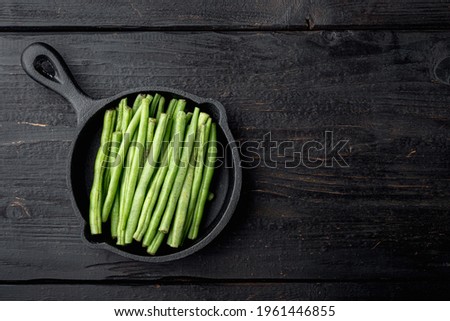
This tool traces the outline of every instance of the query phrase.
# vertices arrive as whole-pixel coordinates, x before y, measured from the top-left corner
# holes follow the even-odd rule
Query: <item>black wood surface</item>
[[[294,0],[242,1],[238,0],[224,1],[205,1],[199,0],[189,1],[177,0],[173,1],[155,0],[120,0],[116,1],[100,0],[79,0],[75,1],[53,0],[3,0],[0,9],[0,27],[8,28],[44,27],[56,30],[61,27],[85,28],[90,27],[115,28],[119,27],[138,28],[165,28],[172,29],[195,28],[206,29],[210,28],[231,29],[283,29],[287,28],[300,29],[343,28],[370,28],[429,27],[440,28],[449,27],[450,23],[449,1],[431,0],[379,0],[371,1],[351,0],[347,1],[335,0]]]
[[[395,281],[369,282],[308,282],[304,283],[294,282],[225,282],[219,283],[213,280],[209,282],[193,283],[180,282],[169,284],[154,283],[150,284],[129,282],[125,284],[102,284],[82,283],[56,284],[52,283],[36,284],[14,284],[0,285],[0,300],[128,300],[149,300],[153,301],[164,300],[300,300],[356,300],[396,299],[407,300],[412,299],[431,300],[443,299],[444,293],[449,291],[450,284],[435,280],[399,282]],[[151,308],[152,304],[143,304],[142,308]]]
[[[19,299],[201,300],[206,299],[240,300],[403,299],[449,299],[450,285],[450,2],[433,0],[389,1],[294,0],[290,1],[203,1],[121,0],[115,1],[5,0],[0,6],[0,300]],[[343,139],[348,141],[340,153],[349,166],[287,168],[282,164],[292,156],[292,151],[279,149],[270,157],[259,149],[257,158],[245,168],[241,200],[232,221],[218,239],[197,254],[174,263],[146,264],[128,260],[108,252],[91,249],[81,242],[81,226],[71,206],[66,183],[66,159],[77,128],[74,110],[64,99],[34,83],[20,68],[21,50],[34,41],[48,42],[63,54],[81,87],[94,98],[106,97],[128,88],[149,85],[169,86],[221,101],[227,110],[231,130],[247,155],[252,147],[268,146],[267,133],[276,141],[290,141],[298,152],[308,140],[327,144],[327,152],[312,152],[310,167],[337,155],[328,147]],[[326,132],[332,132],[334,142],[325,141]]]
[[[63,279],[88,281],[115,279],[140,281],[174,277],[197,277],[228,280],[239,279],[360,281],[384,279],[407,280],[438,278],[445,284],[450,280],[449,157],[450,153],[448,59],[450,55],[450,32],[326,31],[320,32],[183,32],[40,34],[3,33],[0,37],[0,165],[0,258],[1,280]],[[104,97],[130,87],[154,84],[174,87],[221,101],[226,107],[232,132],[239,141],[261,141],[266,133],[271,132],[273,140],[291,140],[297,149],[308,140],[324,141],[325,131],[332,131],[336,140],[349,140],[342,154],[350,167],[293,168],[258,166],[244,170],[244,185],[240,203],[231,224],[217,240],[196,255],[176,262],[156,265],[130,261],[110,253],[91,249],[81,242],[79,223],[71,207],[65,179],[68,151],[76,129],[74,110],[62,98],[36,84],[25,75],[19,64],[20,52],[34,40],[52,43],[66,59],[80,85],[93,97]],[[402,292],[380,282],[379,297]],[[435,285],[433,294],[447,295],[438,289]],[[316,154],[317,160],[331,155]]]

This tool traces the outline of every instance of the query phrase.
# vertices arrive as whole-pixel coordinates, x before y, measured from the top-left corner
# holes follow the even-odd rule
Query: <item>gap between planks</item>
[[[256,279],[221,279],[199,278],[169,277],[162,278],[151,280],[123,279],[87,280],[65,279],[42,279],[20,280],[14,281],[8,280],[6,281],[0,280],[0,286],[5,285],[73,285],[77,284],[90,285],[115,285],[119,286],[140,285],[144,286],[153,285],[194,285],[217,284],[268,284],[307,284],[328,283],[332,284],[347,283],[363,284],[368,283],[399,283],[422,282],[430,282],[434,281],[445,282],[450,282],[450,278],[379,278],[355,279],[276,279],[272,278]]]
[[[399,31],[416,32],[439,31],[445,31],[450,30],[450,24],[431,24],[401,25],[351,25],[316,25],[312,26],[305,24],[306,25],[274,26],[229,26],[162,26],[146,27],[124,26],[115,27],[105,26],[44,26],[26,26],[22,27],[12,26],[10,27],[6,26],[0,27],[0,33],[63,33],[72,32],[95,33],[125,32],[129,33],[136,32],[264,32],[274,32],[289,31],[306,32],[329,31]]]

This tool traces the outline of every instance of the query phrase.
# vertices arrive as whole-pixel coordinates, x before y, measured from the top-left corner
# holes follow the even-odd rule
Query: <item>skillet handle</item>
[[[47,44],[38,42],[30,45],[23,51],[21,59],[22,66],[26,73],[37,82],[54,91],[67,99],[72,105],[76,111],[77,115],[78,123],[83,122],[89,112],[90,108],[93,104],[94,100],[85,94],[78,86],[74,80],[70,71],[60,54],[54,48]]]

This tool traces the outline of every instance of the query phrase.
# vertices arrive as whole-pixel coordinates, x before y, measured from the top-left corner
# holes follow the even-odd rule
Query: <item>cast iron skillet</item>
[[[76,84],[65,62],[55,49],[45,43],[34,43],[25,49],[22,55],[22,67],[29,76],[39,83],[63,96],[69,101],[76,111],[78,123],[78,130],[69,156],[67,180],[73,206],[76,212],[81,218],[84,224],[82,237],[91,247],[105,249],[131,259],[149,262],[164,262],[183,258],[199,250],[209,243],[221,232],[232,216],[239,198],[242,180],[239,155],[234,140],[227,123],[226,113],[223,105],[214,100],[202,98],[179,90],[164,87],[154,86],[130,89],[108,98],[100,99],[93,99],[85,94]],[[205,207],[204,222],[197,240],[188,242],[182,248],[175,250],[165,245],[157,256],[149,256],[140,244],[134,243],[125,247],[118,247],[109,236],[109,227],[104,227],[105,235],[92,236],[89,231],[88,220],[89,210],[89,194],[92,183],[94,161],[99,146],[104,110],[117,106],[120,99],[126,96],[131,103],[138,93],[148,93],[153,94],[159,92],[168,100],[172,98],[185,98],[189,107],[199,106],[201,110],[209,113],[218,126],[218,145],[227,146],[218,150],[218,158],[221,165],[215,172],[212,185],[212,191],[216,197]]]

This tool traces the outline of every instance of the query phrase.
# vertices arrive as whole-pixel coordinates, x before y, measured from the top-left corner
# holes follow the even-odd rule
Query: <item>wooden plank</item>
[[[0,27],[8,28],[45,27],[55,29],[63,27],[140,28],[166,28],[171,29],[196,28],[241,29],[282,29],[291,28],[298,29],[349,28],[353,27],[364,28],[395,26],[426,27],[441,28],[450,26],[449,1],[430,0],[396,1],[385,0],[367,1],[350,0],[348,1],[328,0],[308,1],[304,0],[281,1],[277,0],[263,1],[203,1],[199,0],[189,1],[176,0],[169,2],[161,0],[152,1],[138,0],[120,0],[112,2],[105,0],[94,1],[84,0],[69,2],[62,0],[16,0],[12,1],[3,1],[0,13]]]
[[[448,277],[450,273],[449,135],[450,91],[445,75],[450,48],[448,32],[344,32],[231,33],[176,33],[2,34],[0,38],[0,214],[0,280],[57,279],[88,280],[117,279],[155,279],[172,276],[201,277],[221,279],[267,278],[276,279],[354,279]],[[286,168],[280,163],[274,168],[260,164],[244,171],[244,184],[240,203],[231,223],[220,237],[200,253],[178,262],[152,265],[131,261],[108,252],[91,249],[81,242],[79,225],[71,207],[65,181],[67,156],[76,125],[74,111],[62,98],[36,84],[25,75],[19,64],[20,52],[34,40],[52,43],[67,60],[81,86],[94,97],[104,97],[128,88],[149,84],[170,86],[220,100],[226,107],[232,132],[240,142],[251,140],[259,142],[269,130],[274,141],[291,140],[297,151],[309,140],[324,142],[325,131],[332,131],[336,140],[349,140],[342,153],[350,167]],[[311,156],[319,159],[333,156],[317,153]],[[278,162],[284,157],[274,155]]]
[[[250,282],[246,283],[234,282],[219,283],[213,281],[206,283],[172,284],[90,284],[28,284],[0,285],[0,300],[128,300],[164,301],[171,300],[448,300],[450,287],[448,282],[436,281],[415,281],[401,282],[397,281],[381,282],[344,282],[278,283],[268,282],[258,283]],[[141,308],[151,308],[154,306],[146,304]]]

